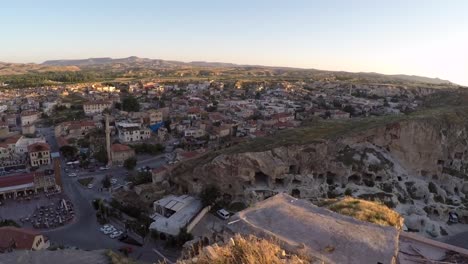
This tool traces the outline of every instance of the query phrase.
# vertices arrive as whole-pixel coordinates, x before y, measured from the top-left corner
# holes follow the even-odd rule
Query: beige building
[[[127,161],[127,159],[135,156],[135,150],[130,147],[126,145],[120,144],[113,144],[111,147],[111,152],[112,162],[114,165],[118,165],[123,164],[126,159]]]
[[[38,121],[40,117],[40,113],[35,111],[23,111],[21,114],[21,125],[23,126],[31,124],[33,124],[37,121]]]
[[[9,226],[5,227],[0,227],[0,252],[7,252],[11,250],[40,250],[47,249],[50,245],[49,241],[42,235],[38,232],[31,230]]]
[[[104,101],[101,100],[97,101],[93,101],[85,102],[83,105],[83,109],[86,115],[89,115],[100,114],[106,109],[110,109],[112,105],[112,103],[108,101]]]
[[[63,122],[55,126],[54,133],[55,131],[55,136],[58,137],[62,136],[66,138],[73,138],[77,139],[82,138],[92,130],[97,127],[94,121],[90,120],[78,120],[80,121],[75,121]]]
[[[157,110],[153,109],[152,109],[148,111],[149,120],[150,124],[155,124],[161,122],[163,119],[163,115],[162,111]]]
[[[46,143],[35,143],[33,144],[28,146],[28,152],[31,166],[35,167],[44,165],[48,165],[51,163],[50,154],[50,146]]]
[[[9,134],[10,130],[9,132],[9,127],[7,122],[0,121],[0,136],[3,137]]]
[[[34,124],[26,124],[28,125],[23,125],[22,128],[22,134],[25,135],[34,135],[36,131],[36,128]]]

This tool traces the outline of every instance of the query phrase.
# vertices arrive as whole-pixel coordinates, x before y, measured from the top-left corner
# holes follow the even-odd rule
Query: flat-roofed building
[[[83,109],[86,115],[88,115],[101,114],[105,109],[109,109],[112,107],[112,103],[109,101],[99,100],[95,100],[97,101],[93,101],[85,102],[83,105]]]
[[[10,176],[4,176],[0,177],[0,197],[4,199],[9,196],[15,198],[19,195],[23,195],[31,192],[36,193],[41,190],[46,190],[56,188],[56,185],[54,176],[45,175],[43,172],[36,172],[32,173],[19,174]]]
[[[146,140],[150,138],[151,134],[151,130],[148,128],[143,127],[138,123],[134,123],[120,122],[116,124],[117,131],[120,142],[136,142]]]
[[[153,207],[155,214],[151,218],[155,221],[150,225],[150,229],[169,235],[176,236],[179,234],[181,228],[186,227],[200,211],[202,208],[202,202],[197,198],[187,195],[176,196],[174,195],[170,195],[154,202]]]

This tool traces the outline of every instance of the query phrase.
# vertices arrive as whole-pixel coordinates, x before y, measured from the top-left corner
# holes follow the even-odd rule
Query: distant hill
[[[72,65],[67,66],[53,65],[36,64],[32,63],[25,64],[19,63],[10,63],[0,62],[0,76],[9,75],[17,75],[31,73],[53,72],[74,71],[81,71],[79,67]]]
[[[132,55],[131,57],[114,59],[109,57],[81,59],[73,60],[50,60],[40,64],[46,66],[77,66],[84,69],[94,70],[105,69],[115,72],[122,71],[139,71],[147,73],[152,70],[171,70],[180,71],[179,74],[184,75],[189,71],[203,70],[205,76],[222,76],[231,75],[266,76],[301,77],[322,80],[333,79],[345,81],[359,82],[363,81],[367,82],[386,83],[404,83],[408,82],[415,83],[424,83],[438,85],[452,84],[450,81],[435,78],[407,75],[388,75],[376,73],[366,73],[362,72],[358,73],[334,71],[325,71],[313,69],[307,69],[253,65],[242,65],[230,63],[198,61],[189,62],[173,61],[157,59],[141,58]]]
[[[89,77],[84,79],[91,80],[123,78],[139,79],[144,78],[189,78],[202,79],[211,78],[226,81],[235,81],[239,80],[259,82],[266,81],[304,81],[311,80],[328,82],[329,81],[338,81],[357,84],[368,83],[402,85],[415,87],[438,86],[438,88],[452,88],[452,82],[443,79],[408,75],[388,75],[376,73],[332,71],[286,67],[278,67],[255,65],[242,65],[230,63],[197,61],[188,62],[132,57],[114,59],[109,57],[65,60],[49,60],[39,64],[4,63],[0,62],[0,76],[36,73],[65,72],[82,72]],[[84,75],[71,77],[66,80],[82,80]],[[10,78],[3,78],[3,82],[12,82]],[[46,79],[55,78],[57,76],[46,76]]]

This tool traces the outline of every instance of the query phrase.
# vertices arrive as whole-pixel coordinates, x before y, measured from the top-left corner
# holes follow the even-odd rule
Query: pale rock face
[[[332,140],[321,140],[310,144],[286,146],[263,151],[220,155],[208,162],[198,164],[195,169],[172,175],[173,182],[191,192],[198,193],[207,185],[214,184],[224,193],[231,196],[233,200],[250,204],[280,192],[284,192],[301,198],[314,200],[318,198],[350,195],[366,199],[381,201],[398,211],[405,217],[407,227],[427,235],[440,236],[440,227],[446,226],[449,212],[454,211],[458,213],[462,221],[468,221],[468,216],[466,194],[468,194],[468,153],[467,149],[468,135],[464,125],[445,122],[439,123],[427,120],[414,120],[392,124]]]

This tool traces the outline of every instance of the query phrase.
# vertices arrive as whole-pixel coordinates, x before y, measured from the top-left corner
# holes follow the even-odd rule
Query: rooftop
[[[128,151],[132,150],[132,148],[126,145],[120,144],[115,143],[117,144],[112,144],[111,148],[112,152],[121,152]]]
[[[46,151],[50,151],[50,147],[47,143],[43,143],[39,142],[37,143],[35,143],[28,146],[28,152]]]
[[[179,196],[169,195],[155,202],[153,206],[160,206],[164,208],[175,212],[167,218],[157,213],[152,216],[154,222],[150,225],[150,229],[154,229],[167,234],[176,235],[179,233],[180,229],[186,226],[192,219],[202,208],[202,204],[200,200],[195,198],[191,196],[185,195]]]
[[[13,227],[7,226],[9,227],[0,227],[0,248],[8,248],[14,240],[16,250],[17,249],[25,249],[29,250],[32,248],[34,240],[36,236],[41,235],[38,232],[31,230],[20,228]]]

